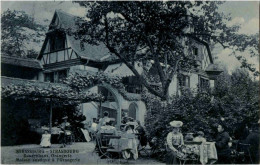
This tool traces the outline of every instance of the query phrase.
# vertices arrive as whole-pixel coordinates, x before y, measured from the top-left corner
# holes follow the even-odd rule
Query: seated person
[[[130,122],[134,122],[134,119],[132,117],[128,117],[128,121]]]
[[[93,118],[93,120],[90,127],[90,132],[95,133],[97,130],[97,126],[98,124],[96,122],[96,118]]]
[[[166,164],[179,164],[177,158],[178,157],[180,157],[184,154],[179,151],[178,150],[179,147],[184,144],[183,136],[181,132],[180,131],[180,127],[182,127],[183,123],[180,121],[174,121],[170,122],[170,124],[173,128],[171,132],[168,133],[167,138],[168,152],[166,156]]]
[[[121,124],[120,127],[120,131],[123,131],[121,132],[125,131],[126,124]]]
[[[201,142],[205,143],[206,141],[206,139],[204,137],[204,133],[202,131],[198,131],[197,135],[198,134],[199,135],[192,140],[196,142]]]
[[[121,135],[121,138],[126,139],[127,139],[128,145],[130,144],[131,148],[123,150],[122,151],[122,155],[124,159],[128,159],[132,156],[135,160],[136,159],[138,158],[137,143],[135,136],[134,131],[131,125],[127,125],[125,128],[125,132]]]
[[[104,126],[101,126],[100,130],[98,131],[99,135],[101,133],[113,133],[115,136],[117,133],[117,131],[115,127],[113,125],[112,127],[113,121],[109,120],[110,121],[106,122]]]
[[[194,137],[193,138],[193,133],[187,133],[184,139],[186,140],[184,141],[193,141]]]
[[[126,124],[128,121],[128,117],[123,117],[122,122],[121,120],[122,124]]]
[[[103,115],[104,115],[104,117],[99,119],[99,124],[97,126],[97,130],[100,130],[101,126],[103,126],[108,122],[110,121],[109,116],[108,118],[109,114],[106,110]]]
[[[126,124],[125,131],[125,132],[129,134],[133,134],[137,133],[134,128],[134,125],[129,125],[131,124],[127,125]]]
[[[51,133],[50,135],[46,129],[44,132],[44,134],[42,134],[42,136],[40,145],[43,147],[50,147],[51,145],[50,141],[51,137]]]

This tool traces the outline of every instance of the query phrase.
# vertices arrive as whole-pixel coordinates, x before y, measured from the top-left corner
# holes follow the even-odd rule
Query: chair
[[[66,139],[66,144],[70,144],[71,145],[74,141],[75,143],[75,136],[73,132],[71,131],[65,131],[65,135],[64,135]]]
[[[101,137],[103,136],[96,136],[96,143],[97,151],[100,157],[101,158],[105,157],[106,158],[110,158],[110,156],[108,152],[107,153],[108,146],[104,145],[104,144]]]
[[[142,152],[146,154],[146,156],[150,157],[150,152],[148,152],[148,150],[146,148],[147,142],[147,138],[146,137],[142,137],[140,134],[136,134],[138,137],[139,142],[138,147],[138,151],[139,155],[142,155],[141,152],[144,151]],[[141,142],[143,139],[141,138],[146,138],[146,145],[144,145],[142,146]]]
[[[242,143],[238,143],[237,148],[238,159],[244,163],[251,163],[251,164],[253,163],[250,150],[250,144]]]
[[[85,142],[86,141],[84,135],[79,127],[77,127],[73,132],[75,139],[76,142]]]
[[[112,157],[110,157],[112,160],[116,158],[119,159],[119,163],[121,163],[122,153],[119,147],[119,143],[118,141],[118,146],[115,148],[111,146],[108,147],[107,151],[110,155]],[[109,140],[112,139],[119,139],[122,137],[120,136],[110,135],[106,135]]]

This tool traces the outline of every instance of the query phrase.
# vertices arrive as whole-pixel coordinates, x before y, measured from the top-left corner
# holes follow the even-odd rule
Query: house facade
[[[96,102],[82,103],[80,107],[88,122],[92,121],[92,119],[101,117],[104,111],[109,111],[109,117],[116,119],[117,126],[120,125],[122,117],[128,116],[140,121],[143,125],[144,123],[145,116],[147,112],[146,107],[143,101],[141,101],[141,93],[143,86],[139,83],[138,79],[127,66],[118,59],[115,55],[111,54],[104,44],[94,45],[84,44],[84,46],[72,36],[68,35],[63,29],[72,29],[77,28],[75,24],[76,16],[71,15],[59,10],[56,10],[49,27],[43,46],[37,58],[38,62],[40,63],[41,69],[37,70],[37,76],[32,76],[31,79],[42,82],[59,83],[62,79],[66,77],[71,73],[78,72],[87,72],[93,74],[102,71],[110,75],[116,75],[121,77],[125,86],[126,92],[122,94],[122,92],[108,84],[104,84],[90,88],[92,92],[102,93],[105,97],[105,101],[101,103]],[[194,43],[194,55],[196,55],[197,65],[191,72],[181,72],[181,77],[174,76],[169,88],[169,94],[172,95],[180,94],[181,87],[186,87],[194,89],[210,87],[213,88],[215,76],[218,72],[213,62],[213,58],[207,54],[206,48],[198,43]],[[144,73],[142,66],[136,63],[135,67],[140,74]]]

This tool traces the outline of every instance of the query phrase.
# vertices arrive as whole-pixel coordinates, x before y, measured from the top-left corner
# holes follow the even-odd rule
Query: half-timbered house
[[[96,86],[89,90],[101,93],[105,96],[105,102],[100,103],[96,102],[84,103],[81,106],[82,113],[87,117],[87,121],[91,121],[94,118],[102,117],[102,112],[107,111],[109,112],[109,117],[115,118],[118,126],[121,122],[122,116],[125,115],[129,116],[144,123],[146,108],[144,103],[141,99],[141,92],[143,87],[130,69],[115,56],[116,55],[111,54],[104,44],[95,45],[85,44],[82,47],[82,43],[73,36],[68,35],[65,29],[70,29],[77,28],[75,21],[76,21],[77,17],[59,10],[56,10],[52,19],[41,50],[37,58],[40,64],[40,70],[38,66],[31,69],[34,74],[37,70],[37,75],[30,78],[42,82],[59,83],[64,78],[68,76],[69,74],[79,70],[82,72],[88,72],[94,74],[100,71],[112,75],[116,75],[122,77],[126,91],[124,94],[120,93],[117,89],[107,84]],[[208,54],[205,47],[195,42],[193,45],[193,52],[196,57],[197,63],[195,68],[188,72],[182,71],[180,76],[174,78],[169,87],[169,94],[172,95],[180,94],[181,87],[186,87],[194,89],[211,87],[214,87],[214,80],[220,72],[216,66],[214,65],[212,56]],[[143,71],[142,65],[135,64],[135,67],[141,75]]]

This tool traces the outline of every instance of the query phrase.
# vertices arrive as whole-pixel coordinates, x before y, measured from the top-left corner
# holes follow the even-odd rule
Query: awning
[[[124,77],[134,76],[134,73],[123,63],[119,63],[121,64],[117,64],[109,65],[104,72],[105,73],[115,76]],[[143,73],[141,72],[143,71],[141,66],[135,65],[135,67],[139,74]]]

